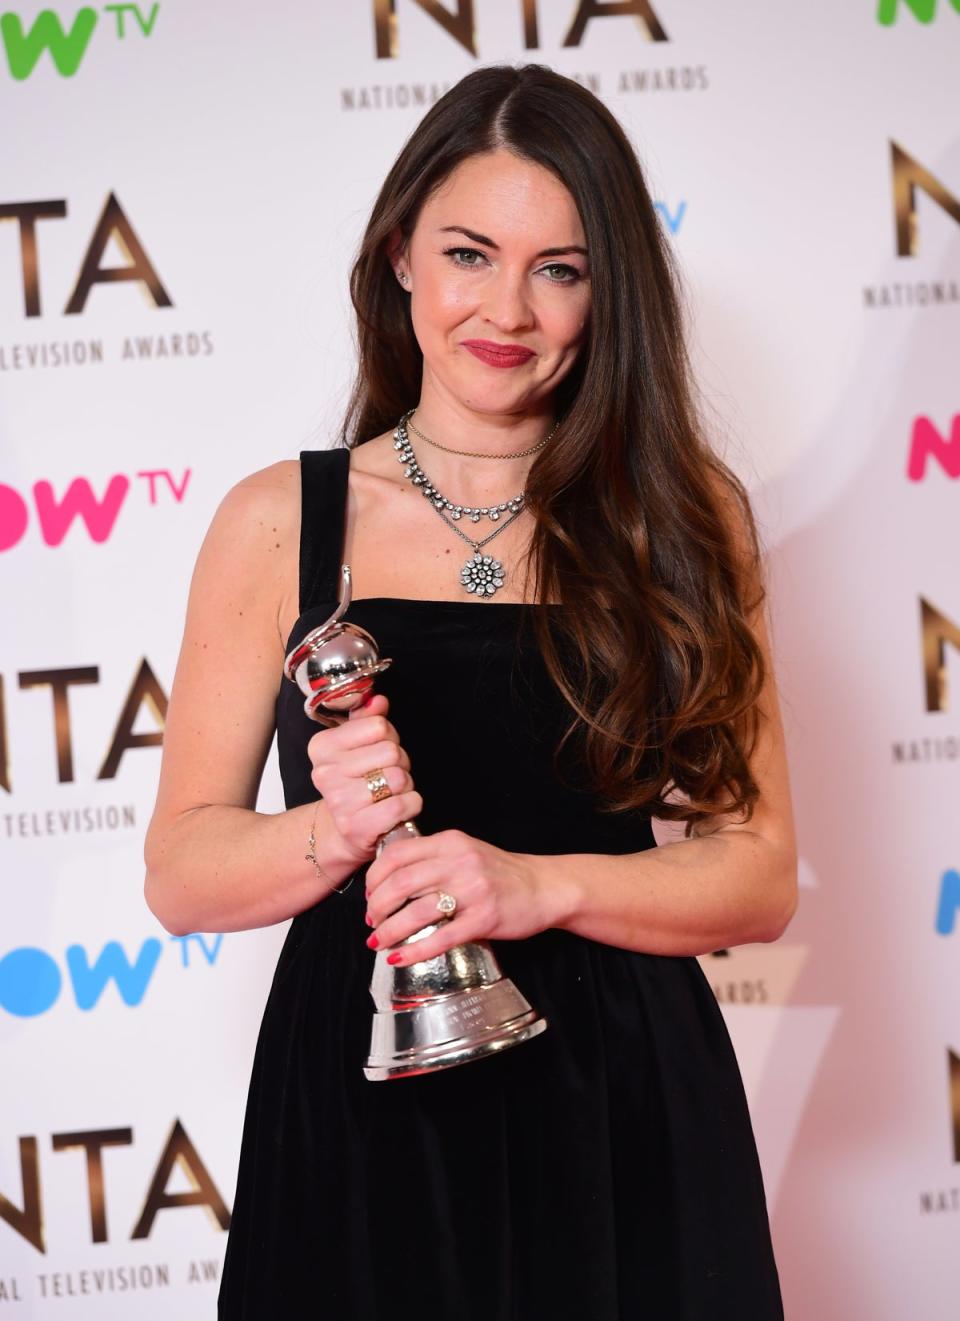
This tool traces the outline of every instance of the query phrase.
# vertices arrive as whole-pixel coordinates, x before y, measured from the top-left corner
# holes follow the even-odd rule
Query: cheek
[[[589,304],[584,301],[574,306],[567,305],[561,308],[552,309],[551,313],[544,319],[544,323],[555,345],[560,350],[576,346],[581,342],[587,331],[589,322]]]
[[[422,350],[431,349],[436,352],[442,352],[448,345],[451,334],[464,325],[471,315],[471,307],[464,297],[447,288],[429,288],[417,290],[417,296],[412,304],[412,316],[415,335]]]
[[[416,287],[416,301],[424,315],[424,319],[431,318],[441,325],[460,314],[469,306],[471,299],[470,290],[455,280],[432,279],[428,277],[420,280]]]

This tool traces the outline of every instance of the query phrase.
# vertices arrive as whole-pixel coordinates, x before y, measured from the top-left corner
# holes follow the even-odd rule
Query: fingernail
[[[365,914],[365,920],[368,926],[372,926],[374,925],[373,921],[369,914]]]
[[[379,943],[378,938],[376,934],[371,934],[368,938],[366,942],[367,946],[371,948],[377,948]]]
[[[399,963],[403,956],[398,952],[394,952],[387,956],[387,962],[394,965]]]

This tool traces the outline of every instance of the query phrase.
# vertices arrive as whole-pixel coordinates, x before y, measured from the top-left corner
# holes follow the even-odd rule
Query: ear
[[[399,226],[395,226],[388,237],[386,244],[386,255],[396,274],[399,270],[405,254],[407,245]]]

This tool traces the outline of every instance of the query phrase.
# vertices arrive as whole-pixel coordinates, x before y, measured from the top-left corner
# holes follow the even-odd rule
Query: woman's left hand
[[[423,939],[395,950],[388,960],[395,964],[408,964],[429,959],[458,944],[481,939],[522,939],[552,925],[546,888],[533,856],[507,852],[454,828],[429,835],[395,840],[368,867],[366,878],[368,904],[367,917],[374,930],[367,943],[378,950],[394,945],[431,923],[440,922],[438,930]],[[458,908],[448,921],[437,910],[438,890],[454,895]]]

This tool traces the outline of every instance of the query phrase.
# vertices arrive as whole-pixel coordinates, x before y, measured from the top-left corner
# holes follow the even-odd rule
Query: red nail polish
[[[387,958],[387,962],[394,965],[400,962],[402,955],[398,952],[392,952]]]
[[[371,934],[367,939],[366,943],[369,948],[377,948],[379,943],[378,938],[375,934]]]
[[[372,918],[367,914],[365,917],[366,924],[372,927],[373,923]]]

